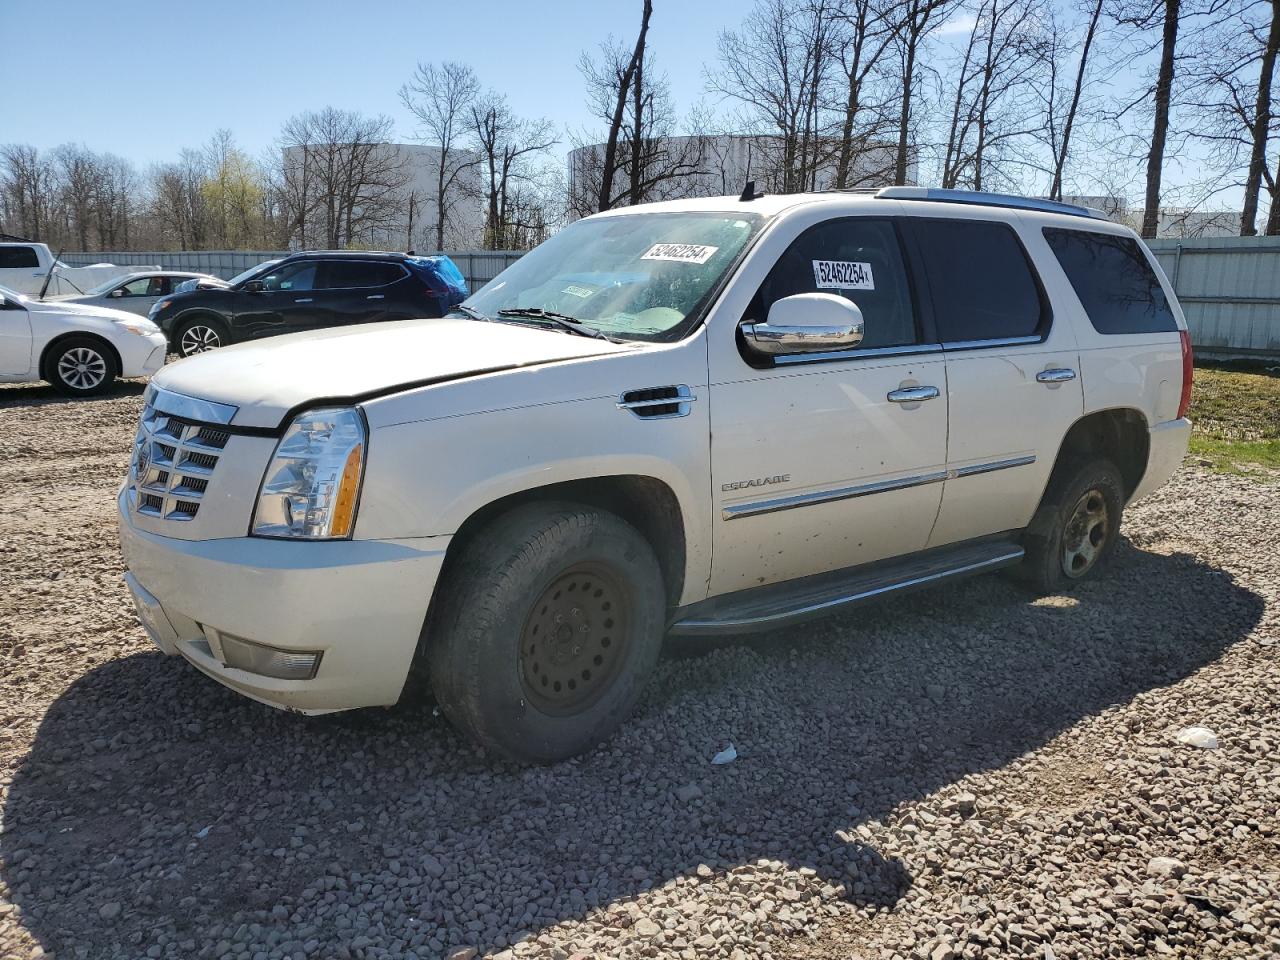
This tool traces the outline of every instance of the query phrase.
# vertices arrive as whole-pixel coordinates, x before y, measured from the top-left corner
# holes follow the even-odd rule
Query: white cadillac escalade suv
[[[154,642],[224,684],[264,703],[310,714],[398,702],[412,668],[424,668],[445,715],[479,743],[522,761],[563,759],[604,739],[633,709],[666,636],[736,634],[772,628],[900,590],[1009,567],[1038,591],[1059,591],[1099,571],[1116,542],[1124,506],[1166,482],[1187,449],[1191,356],[1184,317],[1162,272],[1136,235],[1079,207],[991,195],[898,187],[872,195],[827,194],[701,199],[613,210],[575,223],[535,249],[444,318],[347,327],[235,346],[165,367],[149,386],[130,470],[118,504],[128,584]]]

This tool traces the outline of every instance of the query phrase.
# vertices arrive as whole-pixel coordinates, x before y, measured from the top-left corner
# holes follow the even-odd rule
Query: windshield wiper
[[[470,319],[486,322],[492,322],[491,318],[472,308],[464,304],[459,303],[454,305],[452,309],[462,313]]]
[[[620,342],[570,315],[546,310],[540,308],[509,308],[498,310],[498,317],[527,318],[542,321],[572,334],[615,342]]]

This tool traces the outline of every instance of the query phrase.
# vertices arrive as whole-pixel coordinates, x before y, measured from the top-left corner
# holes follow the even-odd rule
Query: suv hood
[[[632,350],[634,345],[613,343],[545,329],[464,319],[448,318],[346,326],[240,344],[205,353],[164,367],[152,380],[158,388],[237,407],[231,425],[275,429],[290,410],[316,400],[358,400],[411,387],[528,366]]]

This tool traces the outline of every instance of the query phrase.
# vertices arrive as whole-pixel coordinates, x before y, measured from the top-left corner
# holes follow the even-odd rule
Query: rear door
[[[920,217],[910,220],[916,254],[928,289],[935,325],[946,357],[949,416],[946,481],[930,547],[1026,526],[1039,503],[1063,436],[1083,412],[1078,346],[1069,318],[1054,318],[1050,298],[1023,241],[1018,214],[993,212],[972,216]]]
[[[324,275],[325,291],[331,298],[332,323],[339,324],[362,323],[404,318],[402,297],[397,294],[397,287],[408,275],[404,267],[397,263],[387,261],[327,260]]]

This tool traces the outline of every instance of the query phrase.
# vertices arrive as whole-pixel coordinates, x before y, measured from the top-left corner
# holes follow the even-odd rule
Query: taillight
[[[1181,395],[1176,418],[1182,418],[1188,415],[1191,399],[1193,380],[1193,353],[1189,331],[1183,328],[1180,332],[1182,358],[1182,371],[1183,375]]]

